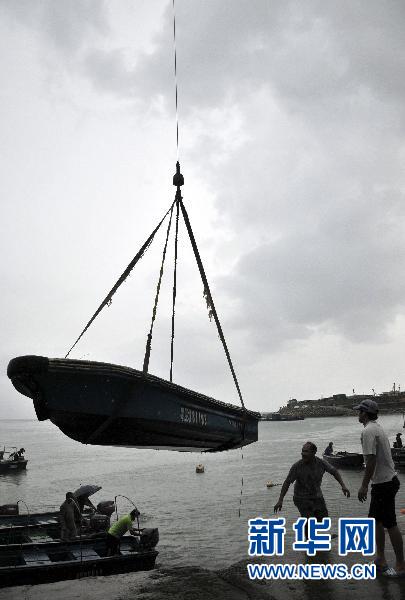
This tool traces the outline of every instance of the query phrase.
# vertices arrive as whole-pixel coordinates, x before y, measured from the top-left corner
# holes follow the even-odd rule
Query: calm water
[[[24,500],[32,512],[60,506],[66,492],[86,483],[100,484],[103,489],[93,497],[94,502],[111,499],[118,493],[130,497],[141,511],[144,524],[158,527],[160,532],[159,565],[176,568],[191,565],[212,569],[222,568],[247,557],[247,520],[259,515],[270,516],[279,493],[280,487],[266,489],[266,480],[282,483],[291,464],[299,459],[302,443],[310,439],[318,445],[320,455],[329,441],[333,441],[336,450],[360,451],[361,426],[354,417],[315,419],[286,423],[259,423],[259,442],[241,450],[212,455],[146,450],[111,448],[82,445],[67,438],[52,423],[32,421],[0,421],[0,444],[25,447],[29,462],[25,473],[0,476],[0,504]],[[333,524],[338,516],[365,516],[366,506],[360,504],[356,497],[361,478],[361,473],[347,471],[342,474],[353,495],[351,499],[345,499],[336,480],[325,474],[323,489]],[[397,431],[402,431],[402,417],[393,415],[380,418],[392,442]],[[289,490],[282,513],[289,525],[298,516]],[[405,506],[403,491],[405,487],[404,475],[399,475],[403,484],[399,494],[398,507]],[[195,474],[195,467],[200,461],[206,465],[205,474]],[[242,474],[243,486],[241,518],[238,514]],[[118,499],[121,513],[130,505],[123,499]]]

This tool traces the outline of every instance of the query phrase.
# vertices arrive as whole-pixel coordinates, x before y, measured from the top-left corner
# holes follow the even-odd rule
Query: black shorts
[[[328,517],[328,512],[325,501],[323,496],[316,498],[299,498],[294,496],[293,499],[295,505],[298,509],[300,513],[301,517],[309,518],[310,517],[315,517],[319,521],[324,518]]]
[[[397,525],[395,510],[395,497],[401,484],[395,475],[391,481],[378,484],[372,484],[371,489],[371,499],[368,517],[374,518],[377,522],[382,523],[385,528],[389,529]]]

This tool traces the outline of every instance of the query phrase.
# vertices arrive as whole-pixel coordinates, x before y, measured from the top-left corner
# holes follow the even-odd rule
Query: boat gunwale
[[[16,362],[20,359],[40,358],[48,360],[48,367],[47,371],[52,372],[58,371],[67,372],[75,370],[84,373],[89,373],[98,371],[100,375],[108,371],[110,376],[133,378],[139,380],[145,380],[152,385],[161,388],[172,391],[186,397],[188,401],[194,399],[201,402],[207,403],[214,408],[216,407],[234,411],[240,417],[247,416],[254,420],[260,421],[260,413],[243,407],[224,402],[194,391],[154,375],[148,374],[127,366],[95,361],[90,361],[75,359],[53,358],[44,357],[36,355],[27,355],[11,359]],[[25,363],[25,368],[11,375],[11,378],[20,376],[24,371],[32,375],[40,369],[30,369]],[[45,373],[42,367],[41,372]]]
[[[47,548],[52,551],[58,547],[63,548],[65,547],[70,548],[76,546],[80,549],[81,545],[82,547],[95,546],[99,542],[104,542],[107,536],[93,537],[93,538],[84,536],[84,537],[71,540],[60,540],[56,539],[52,541],[42,542],[35,541],[23,543],[16,543],[4,545],[0,545],[0,554],[15,550],[21,553],[25,550],[38,549],[38,546],[45,554]],[[138,542],[138,536],[130,535],[124,535],[121,539],[121,543],[123,542],[132,547]],[[154,552],[158,553],[159,551],[155,550],[156,546],[152,548],[143,550],[135,549],[134,548],[133,553],[143,553]]]

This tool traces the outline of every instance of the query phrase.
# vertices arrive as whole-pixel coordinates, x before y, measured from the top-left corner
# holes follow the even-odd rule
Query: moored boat
[[[3,450],[0,451],[0,473],[7,473],[20,471],[25,470],[27,465],[28,461],[24,456],[25,449],[21,447],[18,451],[16,447],[9,448],[3,447]]]
[[[61,536],[60,510],[41,512],[30,512],[25,502],[19,501],[18,503],[0,506],[0,544],[11,543],[25,543],[31,541],[25,538],[34,536],[39,541],[49,538],[48,542]],[[88,498],[101,489],[101,486],[88,484],[80,487],[74,493],[77,508],[81,516],[77,524],[78,530],[81,537],[108,530],[110,523],[110,518],[116,508],[116,500],[100,501],[97,506],[85,504],[80,498],[84,495],[88,502]],[[27,512],[19,513],[20,502],[24,505]]]
[[[107,556],[106,536],[93,539],[88,538],[66,542],[57,541],[41,543],[15,544],[0,547],[0,587],[37,584],[100,575],[107,575],[153,569],[158,553],[155,549],[158,539],[157,530],[151,530],[155,533],[143,539],[126,534],[121,540],[119,555]]]
[[[39,513],[32,515],[26,514],[11,516],[0,516],[0,546],[5,544],[39,542],[59,540],[61,535],[61,526],[59,520],[59,512],[53,513]],[[78,533],[80,537],[90,537],[96,534],[105,532],[110,527],[110,519],[107,515],[103,515],[99,513],[83,513],[81,523],[78,527]]]
[[[191,451],[220,451],[243,446],[257,441],[259,414],[240,407],[221,402],[149,374],[127,367],[106,363],[68,359],[53,359],[37,356],[24,356],[11,360],[8,367],[8,375],[17,390],[32,399],[39,420],[49,419],[69,437],[86,444],[134,447],[162,448]]]
[[[340,451],[330,455],[323,455],[323,459],[325,460],[338,469],[362,469],[364,465],[364,459],[363,454],[356,453],[352,452]]]
[[[35,527],[53,525],[59,523],[59,511],[52,511],[22,514],[18,512],[18,505],[11,505],[0,506],[0,532],[5,528],[19,527],[24,526],[31,526]]]
[[[58,510],[53,511],[20,513],[19,510],[18,504],[9,504],[7,505],[0,506],[0,531],[5,527],[31,526],[36,527],[52,525],[59,523],[59,517],[60,511]],[[113,501],[108,501],[97,504],[97,509],[95,513],[86,507],[82,512],[82,517],[86,519],[90,518],[94,514],[108,514],[98,507],[101,505],[108,504],[113,504]]]

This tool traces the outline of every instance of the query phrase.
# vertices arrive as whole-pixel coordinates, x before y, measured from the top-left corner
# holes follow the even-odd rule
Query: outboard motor
[[[103,502],[99,502],[96,508],[97,513],[101,514],[102,515],[106,515],[109,517],[112,515],[115,509],[114,501],[101,501]]]
[[[102,514],[95,513],[90,516],[90,529],[96,532],[100,532],[107,531],[110,526],[110,516]]]
[[[154,548],[158,544],[159,540],[159,533],[158,528],[145,528],[141,531],[140,540],[140,546],[142,549],[149,550]]]

